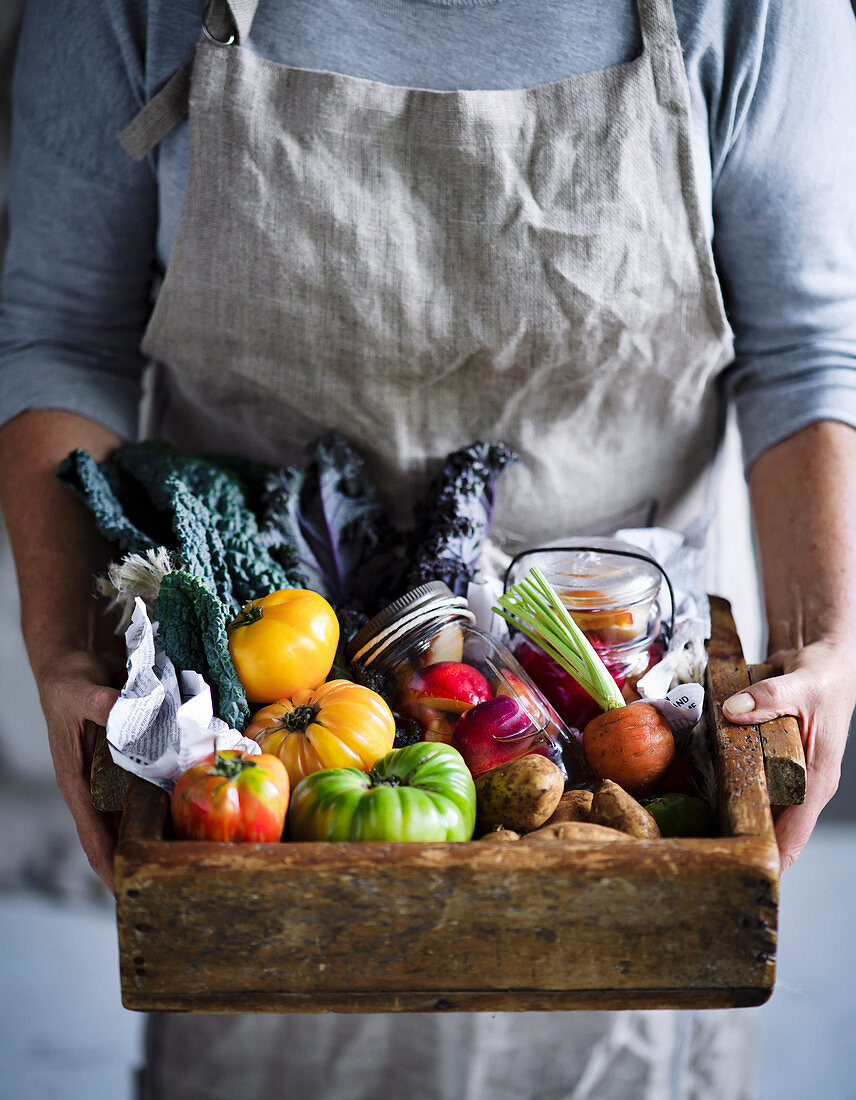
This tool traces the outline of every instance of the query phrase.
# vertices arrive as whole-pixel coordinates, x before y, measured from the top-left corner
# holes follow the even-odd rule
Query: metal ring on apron
[[[207,23],[210,10],[213,0],[209,0],[203,13],[202,26],[203,34],[214,44],[220,46],[228,46],[236,43],[236,37],[234,33],[230,34],[228,38],[222,40],[215,37],[209,29]]]

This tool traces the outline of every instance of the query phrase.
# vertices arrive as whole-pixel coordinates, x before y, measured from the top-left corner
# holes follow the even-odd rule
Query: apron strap
[[[125,151],[136,160],[142,160],[163,138],[170,130],[187,116],[189,107],[190,85],[194,59],[190,58],[173,75],[164,86],[116,136]],[[259,0],[210,0],[202,19],[203,32],[210,41],[223,46],[243,43],[249,34],[256,12]]]
[[[117,137],[124,150],[137,161],[142,160],[188,112],[191,76],[194,60],[192,56],[178,69],[164,86],[139,112],[126,127],[118,132]]]
[[[673,7],[672,0],[637,0],[637,5],[643,42],[647,46],[657,46],[680,44]]]

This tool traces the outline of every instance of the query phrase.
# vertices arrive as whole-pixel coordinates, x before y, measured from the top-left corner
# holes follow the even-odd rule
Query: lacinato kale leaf
[[[78,449],[71,452],[61,463],[57,472],[58,479],[70,489],[85,503],[92,513],[98,530],[107,540],[116,544],[121,554],[142,553],[149,549],[155,549],[158,544],[131,521],[126,510],[126,503],[119,499],[119,480],[114,467],[107,463],[99,465],[86,451]]]
[[[306,469],[291,467],[274,471],[267,480],[264,517],[261,527],[261,540],[285,569],[298,575],[303,585],[325,596],[336,608],[373,612],[390,599],[402,576],[403,538],[392,524],[386,503],[362,475],[363,460],[348,442],[338,436],[320,439],[309,448],[310,461]]]
[[[165,546],[187,570],[200,578],[232,612],[248,600],[299,583],[268,551],[259,537],[258,518],[246,500],[247,486],[238,463],[223,463],[181,454],[162,442],[149,442],[123,446],[105,463],[98,464],[84,451],[75,451],[62,463],[57,476],[88,504],[100,532],[124,554]]]
[[[430,488],[417,515],[417,524],[411,539],[410,567],[404,586],[404,591],[433,580],[444,581],[457,595],[466,595],[468,584],[477,572],[481,551],[490,529],[494,513],[496,479],[507,466],[517,460],[516,454],[504,445],[478,442],[449,455],[440,474]]]
[[[199,577],[185,570],[168,573],[164,578],[154,608],[154,618],[158,621],[157,641],[179,669],[198,671],[211,687],[214,712],[233,728],[242,730],[249,716],[246,694],[238,679],[228,649],[227,608]]]
[[[295,580],[267,551],[259,537],[257,517],[246,502],[246,484],[234,466],[221,465],[214,459],[204,459],[180,454],[163,443],[149,442],[121,447],[114,459],[117,468],[143,488],[155,507],[170,518],[176,551],[183,565],[206,583],[231,610],[236,611],[248,600],[271,591],[293,585]]]

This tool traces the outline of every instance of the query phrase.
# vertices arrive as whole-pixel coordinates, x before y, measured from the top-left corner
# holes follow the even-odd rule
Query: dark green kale
[[[127,514],[125,505],[119,498],[119,479],[115,468],[106,463],[100,465],[85,451],[79,449],[71,452],[60,465],[57,472],[58,478],[82,500],[92,512],[97,528],[107,540],[116,544],[121,554],[143,553],[148,549],[154,549],[158,544],[132,522]]]
[[[211,686],[216,714],[239,729],[249,713],[228,652],[224,623],[247,601],[297,583],[267,551],[258,536],[258,520],[244,497],[249,475],[261,469],[185,456],[163,443],[151,442],[120,447],[110,461],[99,465],[86,452],[74,451],[61,466],[59,476],[92,510],[98,530],[125,554],[166,545],[181,570],[165,577],[154,613],[159,622],[158,641],[179,668],[197,670]]]
[[[261,541],[286,570],[299,576],[302,585],[322,594],[335,608],[374,612],[391,598],[393,590],[399,585],[402,572],[402,537],[392,523],[386,503],[362,475],[363,460],[348,442],[338,436],[319,439],[309,449],[310,464],[304,469],[291,467],[275,471],[268,477]]]
[[[300,582],[270,555],[259,536],[258,519],[245,498],[246,480],[237,464],[219,466],[216,461],[186,456],[157,441],[119,447],[110,461],[98,465],[85,451],[75,451],[62,463],[58,475],[92,510],[98,530],[123,553],[140,552],[162,545],[172,551],[183,567],[204,581],[232,611],[236,611],[248,600]]]
[[[209,460],[183,455],[162,443],[149,442],[121,447],[114,458],[117,468],[141,487],[156,508],[170,518],[175,549],[182,564],[205,582],[231,610],[236,611],[247,601],[281,588],[293,586],[296,580],[268,553],[260,539],[257,518],[248,505],[245,494],[246,482],[236,470]]]
[[[347,670],[346,677],[380,695],[388,705],[392,708],[395,686],[388,679],[375,669],[365,667],[359,664],[346,665]]]
[[[178,668],[199,671],[211,688],[214,713],[235,729],[242,730],[250,715],[245,692],[238,679],[228,650],[227,611],[224,605],[199,577],[181,569],[164,576],[154,608],[154,617],[158,624],[157,641]]]
[[[440,474],[429,490],[422,506],[417,513],[417,525],[411,537],[410,565],[403,591],[434,580],[444,581],[457,595],[466,595],[468,584],[476,574],[482,549],[493,519],[496,479],[506,467],[518,459],[506,445],[478,442],[453,453],[447,458]]]

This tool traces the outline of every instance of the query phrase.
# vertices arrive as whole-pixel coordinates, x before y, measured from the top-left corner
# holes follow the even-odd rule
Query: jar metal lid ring
[[[464,597],[454,597],[449,600],[434,604],[429,608],[421,606],[397,618],[368,641],[355,653],[350,658],[351,663],[361,662],[366,665],[377,656],[377,652],[401,633],[403,627],[405,633],[416,622],[424,619],[427,623],[435,617],[449,618],[454,611],[454,617],[471,623],[475,622],[475,615],[468,608]],[[426,617],[426,611],[430,612]]]

